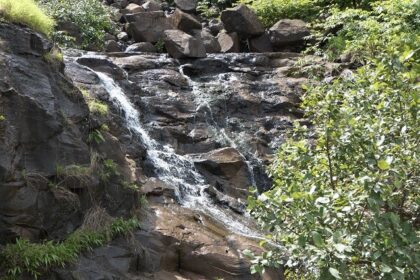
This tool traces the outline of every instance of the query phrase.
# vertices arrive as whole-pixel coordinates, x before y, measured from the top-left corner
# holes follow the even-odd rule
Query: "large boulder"
[[[191,33],[194,30],[203,28],[200,22],[200,21],[193,16],[184,12],[179,9],[176,9],[174,13],[172,14],[170,18],[173,26],[177,29],[181,30],[187,33]]]
[[[196,58],[205,57],[206,53],[205,48],[202,41],[182,31],[178,30],[167,30],[163,33],[165,34],[164,40],[166,49],[171,56],[175,58],[179,58],[188,57]]]
[[[232,32],[236,32],[241,38],[247,38],[263,34],[265,30],[264,27],[258,18],[254,11],[245,5],[241,4],[236,7],[224,10],[221,15],[221,19],[224,25],[224,27],[228,33]]]
[[[221,52],[224,53],[235,52],[239,52],[240,50],[240,43],[238,35],[234,31],[233,33],[229,33],[221,32],[217,37],[219,43],[221,47]]]
[[[196,10],[197,6],[197,0],[175,0],[175,5],[180,9],[187,12],[192,12]]]
[[[279,21],[274,25],[270,28],[269,32],[270,36],[270,40],[272,44],[275,49],[285,49],[290,48],[299,47],[303,45],[305,41],[305,37],[310,35],[310,32],[306,25],[305,21],[294,19],[284,19]]]
[[[139,42],[141,43],[136,43],[129,46],[128,45],[127,49],[124,51],[128,53],[135,52],[143,52],[156,53],[157,51],[156,47],[151,43],[149,42]]]
[[[249,40],[249,47],[251,52],[262,52],[260,53],[268,52],[272,52],[273,50],[269,36],[267,34],[263,34],[263,35],[250,39]]]
[[[158,11],[162,10],[162,6],[161,3],[153,0],[148,0],[150,1],[146,1],[142,6],[142,7],[144,10],[149,12]]]
[[[215,36],[217,36],[224,28],[224,26],[222,22],[218,19],[211,19],[208,24],[208,27],[211,33]]]
[[[163,11],[156,11],[154,12],[144,12],[125,16],[126,21],[128,22],[128,26],[127,31],[132,38],[137,42],[148,42],[155,43],[162,39],[164,30],[173,29],[173,27],[169,19],[165,15]]]
[[[206,29],[201,29],[203,30],[194,30],[194,36],[199,39],[202,40],[205,47],[206,52],[209,53],[218,53],[221,51],[221,47],[217,39]]]
[[[141,12],[145,12],[146,11],[142,6],[132,3],[130,3],[125,9],[121,9],[121,13],[124,14],[132,14]]]
[[[193,158],[195,164],[198,169],[209,181],[213,185],[222,192],[235,198],[240,198],[245,199],[248,194],[248,189],[251,184],[249,171],[245,159],[236,149],[230,147],[228,148],[222,148],[204,154],[194,155]]]

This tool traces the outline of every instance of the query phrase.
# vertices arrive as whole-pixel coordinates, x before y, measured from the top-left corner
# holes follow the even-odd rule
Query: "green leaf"
[[[337,269],[333,268],[329,268],[329,271],[332,276],[337,279],[342,279],[340,275],[340,273]]]
[[[390,164],[387,161],[383,160],[379,160],[378,163],[378,167],[382,170],[388,170],[390,168]]]
[[[313,232],[312,235],[313,241],[315,245],[315,246],[320,247],[324,246],[324,244],[323,240],[321,236],[318,232]]]

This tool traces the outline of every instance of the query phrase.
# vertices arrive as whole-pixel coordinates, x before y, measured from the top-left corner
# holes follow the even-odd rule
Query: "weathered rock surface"
[[[175,58],[179,58],[188,57],[196,58],[205,57],[206,53],[205,48],[202,41],[190,35],[179,30],[167,30],[163,33],[165,34],[164,40],[166,49],[171,56]]]
[[[250,39],[249,40],[249,47],[251,52],[258,52],[263,53],[268,52],[272,52],[273,50],[270,39],[270,37],[266,34],[261,35],[261,36]]]
[[[222,53],[228,53],[232,52],[237,53],[240,51],[240,43],[238,35],[235,33],[229,33],[221,32],[217,37],[221,50]]]
[[[180,10],[181,9],[176,9],[174,13],[170,17],[173,27],[174,25],[174,29],[178,29],[187,33],[190,33],[194,30],[203,28],[202,27],[200,21],[198,20],[193,16]]]
[[[129,46],[128,45],[127,49],[124,51],[129,53],[132,52],[148,52],[153,53],[157,52],[157,50],[155,46],[152,43],[148,42],[139,42],[141,43],[136,43]]]
[[[170,20],[165,15],[163,11],[153,11],[151,12],[144,12],[125,16],[128,23],[127,33],[137,42],[148,42],[155,43],[163,38],[163,31],[174,28]]]
[[[205,49],[207,53],[218,53],[221,51],[221,47],[217,39],[206,29],[201,29],[203,30],[194,30],[194,37],[195,37],[203,42]]]
[[[180,9],[187,12],[192,12],[196,10],[197,6],[197,0],[175,0],[175,5]]]
[[[270,40],[272,44],[275,49],[283,49],[297,47],[300,49],[304,46],[304,38],[310,35],[309,29],[306,27],[306,23],[301,20],[284,19],[277,22],[274,26],[270,28],[269,32],[270,36]]]
[[[264,33],[264,28],[254,11],[245,5],[241,4],[236,7],[224,10],[221,15],[221,19],[228,33],[235,32],[242,38],[247,38],[260,35]]]

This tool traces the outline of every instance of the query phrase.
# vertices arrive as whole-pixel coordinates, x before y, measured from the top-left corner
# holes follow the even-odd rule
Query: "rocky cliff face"
[[[110,244],[83,255],[78,262],[63,269],[54,269],[47,277],[51,279],[214,279],[282,279],[281,271],[269,271],[263,276],[250,276],[249,263],[242,254],[243,249],[260,250],[257,245],[262,236],[250,220],[243,215],[248,187],[254,185],[261,190],[270,187],[270,182],[264,169],[269,162],[286,129],[302,116],[297,106],[304,77],[292,77],[291,72],[300,54],[286,53],[211,55],[206,58],[190,60],[175,60],[164,55],[137,53],[115,53],[108,56],[74,50],[66,50],[64,64],[47,58],[52,46],[40,36],[24,28],[2,23],[0,27],[0,114],[6,118],[0,122],[0,244],[4,245],[21,236],[37,241],[48,239],[62,240],[82,224],[84,215],[91,207],[101,206],[112,216],[130,216],[138,208],[139,194],[147,197],[150,207],[141,211],[142,229],[135,232],[129,240],[117,239]],[[102,180],[96,165],[111,159],[119,169],[106,181]],[[104,115],[89,112],[89,100],[98,100],[109,105],[109,113]],[[139,191],[123,186],[134,183],[141,186]],[[77,168],[84,177],[67,171]],[[102,141],[91,141],[99,132]],[[305,58],[320,63],[316,58]]]

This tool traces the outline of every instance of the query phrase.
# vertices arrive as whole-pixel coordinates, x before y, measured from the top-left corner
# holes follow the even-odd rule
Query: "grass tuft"
[[[52,33],[55,24],[53,19],[46,15],[38,6],[33,0],[0,0],[0,19],[2,18],[10,22],[15,23],[23,24],[39,32],[49,35]]]

